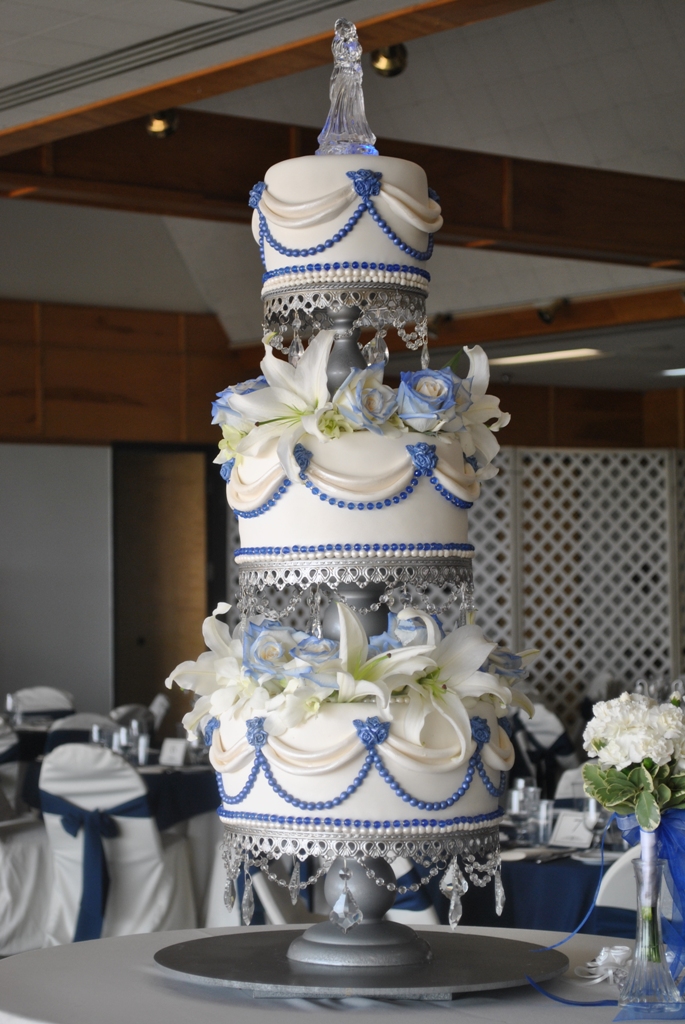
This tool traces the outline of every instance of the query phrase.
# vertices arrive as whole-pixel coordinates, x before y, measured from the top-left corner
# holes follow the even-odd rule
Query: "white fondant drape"
[[[334,220],[352,205],[358,205],[361,198],[351,183],[320,198],[298,203],[289,203],[277,198],[267,189],[263,192],[258,208],[272,225],[292,229],[302,229]],[[443,224],[440,205],[429,197],[424,203],[398,187],[380,180],[380,195],[395,216],[413,228],[428,234],[437,232]]]

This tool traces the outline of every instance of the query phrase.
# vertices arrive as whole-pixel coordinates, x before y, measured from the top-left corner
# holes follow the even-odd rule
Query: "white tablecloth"
[[[422,1024],[427,1014],[438,1024],[441,1020],[470,1024],[548,1024],[552,1020],[570,1024],[608,1024],[618,1012],[613,1007],[583,1008],[560,1006],[529,987],[465,996],[451,1002],[396,1002],[351,998],[342,1000],[254,999],[248,993],[186,982],[162,971],[153,961],[153,954],[164,946],[194,938],[223,933],[232,929],[207,929],[98,940],[21,954],[0,962],[0,1024],[182,1024],[197,1021],[205,1024],[277,1024],[283,1014],[295,1023],[299,1014],[315,1014],[321,1018],[345,1010],[353,1013],[355,1024],[369,1024],[380,1012],[390,1021],[400,1020],[409,1024]],[[572,964],[568,975],[545,986],[565,998],[584,1000],[615,998],[616,990],[605,983],[587,988],[574,979],[573,968],[596,954],[602,945],[617,941],[579,934],[563,947]],[[549,945],[563,937],[558,933],[464,927],[466,933],[491,934]]]

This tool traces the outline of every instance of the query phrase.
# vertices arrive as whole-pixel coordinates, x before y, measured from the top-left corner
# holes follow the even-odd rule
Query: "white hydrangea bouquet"
[[[635,861],[638,901],[637,930],[635,954],[620,994],[620,1004],[634,1004],[641,1007],[670,1006],[681,1001],[674,979],[685,965],[685,934],[682,923],[685,900],[685,711],[677,694],[664,704],[641,694],[624,693],[616,699],[595,704],[594,715],[584,732],[584,746],[591,758],[583,767],[585,792],[615,814],[624,837],[632,845],[640,842],[640,859]],[[659,907],[659,899],[664,861],[668,869],[666,875],[681,926],[668,922],[667,927],[668,944],[674,954],[672,975],[664,958]]]

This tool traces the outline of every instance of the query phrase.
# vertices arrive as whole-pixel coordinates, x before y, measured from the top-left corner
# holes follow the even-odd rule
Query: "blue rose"
[[[250,622],[243,633],[243,662],[246,673],[257,680],[263,677],[283,678],[283,666],[292,660],[292,652],[302,634],[275,621],[267,620],[259,624]]]
[[[400,648],[402,645],[399,639],[393,636],[386,630],[384,633],[370,637],[368,643],[368,660],[378,655],[384,654],[391,650]]]
[[[293,656],[297,657],[311,665],[317,666],[326,664],[339,656],[339,644],[332,640],[309,635],[304,639],[299,641],[293,651]]]
[[[397,410],[397,398],[394,390],[382,383],[384,364],[375,364],[365,369],[353,369],[333,397],[333,403],[341,414],[358,430],[365,429],[377,433],[383,433],[383,426]]]
[[[232,397],[236,395],[245,395],[266,388],[268,384],[264,375],[255,379],[242,382],[228,387],[217,395],[218,400],[212,403],[213,423],[239,424],[244,421],[243,415],[235,410],[231,404]]]
[[[455,395],[453,374],[448,370],[431,370],[427,369],[414,372],[402,372],[400,385],[397,398],[399,418],[410,428],[418,432],[437,432],[455,417]]]

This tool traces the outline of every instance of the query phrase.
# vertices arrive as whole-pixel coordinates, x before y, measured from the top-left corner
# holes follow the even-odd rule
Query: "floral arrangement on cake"
[[[326,639],[264,619],[239,624],[231,634],[228,626],[216,617],[228,611],[231,606],[222,602],[203,623],[203,633],[208,650],[195,661],[182,662],[165,681],[169,688],[174,683],[198,695],[198,701],[182,722],[191,733],[202,721],[228,714],[246,721],[256,716],[263,717],[266,732],[276,737],[316,715],[323,703],[374,702],[381,721],[392,721],[392,701],[400,695],[408,706],[404,725],[407,740],[419,745],[426,717],[434,711],[448,721],[466,750],[471,736],[470,709],[480,700],[487,700],[502,708],[516,704],[532,715],[533,709],[527,697],[514,686],[538,652],[533,650],[515,654],[487,640],[477,625],[463,625],[445,636],[438,619],[411,608],[390,614],[387,632],[367,639],[360,616],[339,602],[340,642]]]
[[[497,472],[490,464],[500,448],[493,434],[508,424],[510,416],[500,410],[498,397],[486,394],[490,376],[487,357],[480,346],[464,349],[470,360],[469,375],[460,379],[449,366],[439,370],[426,369],[401,373],[401,384],[396,390],[383,383],[385,363],[376,363],[364,369],[353,369],[332,397],[328,391],[326,370],[335,332],[322,330],[309,344],[296,366],[276,357],[266,338],[261,377],[224,389],[213,404],[213,422],[222,426],[223,437],[216,462],[222,464],[222,476],[228,481],[234,466],[244,455],[259,455],[270,442],[278,438],[277,451],[282,467],[292,481],[298,479],[299,470],[294,453],[297,445],[306,434],[326,443],[350,432],[364,430],[393,437],[412,432],[442,439],[443,443],[458,442],[477,479],[487,479]]]

